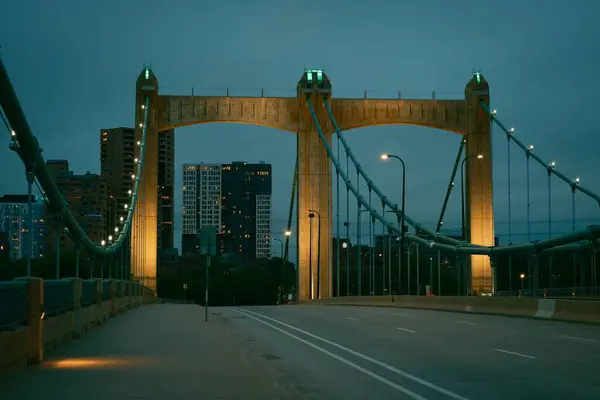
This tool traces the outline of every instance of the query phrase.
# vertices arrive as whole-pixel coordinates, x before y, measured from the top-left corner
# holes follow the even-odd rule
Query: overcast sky
[[[582,184],[600,193],[600,145],[597,112],[600,89],[600,2],[593,0],[448,1],[354,0],[245,0],[211,1],[106,0],[101,2],[21,0],[3,4],[0,36],[2,56],[30,123],[42,145],[46,159],[68,159],[74,173],[99,172],[99,128],[133,125],[135,80],[145,62],[152,65],[163,94],[196,94],[224,95],[227,87],[232,95],[265,95],[294,96],[296,84],[305,67],[325,69],[332,82],[335,97],[360,97],[366,89],[369,97],[394,97],[400,89],[404,98],[429,98],[435,89],[437,98],[464,98],[464,88],[476,68],[489,80],[492,104],[505,124],[515,127],[519,137],[570,177],[580,177]],[[407,163],[407,213],[430,226],[436,222],[459,143],[458,135],[438,130],[404,126],[389,126],[348,131],[346,136],[365,169],[390,198],[400,197],[400,165],[380,162],[378,156],[383,150],[401,155]],[[176,136],[176,244],[180,242],[181,164],[197,162],[266,161],[273,165],[274,236],[281,236],[286,222],[295,156],[294,134],[256,126],[213,124],[178,129]],[[494,182],[497,231],[501,236],[507,232],[507,142],[500,129],[494,129]],[[21,160],[8,149],[9,135],[0,128],[0,193],[27,193]],[[524,232],[525,208],[525,157],[514,150],[512,166],[513,230]],[[536,166],[531,171],[532,215],[534,232],[546,232],[547,200],[546,171]],[[571,197],[569,186],[556,180],[553,186],[554,231],[570,231]],[[598,204],[578,194],[577,211],[580,227],[598,220]],[[450,201],[446,226],[460,226],[460,198],[458,189]]]

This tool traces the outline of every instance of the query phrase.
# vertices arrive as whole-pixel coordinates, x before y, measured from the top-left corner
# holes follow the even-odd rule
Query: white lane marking
[[[356,321],[360,321],[359,319],[351,317],[346,317],[346,319]]]
[[[570,336],[562,335],[557,335],[557,337],[565,339],[575,340],[580,341],[594,343],[599,343],[599,341],[594,339],[582,338]]]
[[[462,324],[475,326],[479,324],[477,323],[468,321],[464,321],[458,320],[459,321],[454,321],[458,324]]]
[[[507,354],[518,356],[525,358],[533,359],[537,359],[537,357],[524,354],[500,349],[495,348],[494,351],[501,352]]]
[[[416,333],[416,331],[414,330],[409,329],[405,328],[398,327],[395,329],[408,332],[412,333]]]
[[[369,376],[417,400],[427,400],[426,398],[408,389],[386,379],[342,357],[332,353],[319,346],[282,329],[259,318],[237,309],[233,309],[231,310],[244,315],[272,328],[301,342],[335,359]]]
[[[461,396],[449,390],[443,388],[391,365],[356,351],[304,330],[262,314],[252,311],[244,309],[243,311],[266,319],[301,333],[305,335],[321,341],[333,347],[335,347],[348,353],[377,365],[405,378],[411,380],[454,399],[459,400],[467,400],[467,398]]]

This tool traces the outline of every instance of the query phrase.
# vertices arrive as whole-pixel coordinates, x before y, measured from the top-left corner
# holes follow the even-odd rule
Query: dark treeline
[[[257,260],[237,266],[213,256],[209,270],[209,305],[263,305],[276,304],[295,289],[296,273],[293,263],[284,263],[280,258]],[[204,304],[206,261],[205,257],[180,258],[177,262],[159,266],[157,273],[157,289],[159,297]],[[79,260],[79,277],[83,279],[96,278],[122,278],[124,272],[118,260],[110,262],[109,260],[82,254]],[[26,259],[12,262],[6,257],[0,255],[0,282],[26,276]],[[56,257],[47,257],[31,261],[31,275],[47,280],[57,278]],[[59,278],[76,277],[76,253],[64,251],[60,258]]]

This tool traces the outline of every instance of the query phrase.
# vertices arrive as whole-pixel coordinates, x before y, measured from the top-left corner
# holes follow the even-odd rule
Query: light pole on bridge
[[[401,208],[400,229],[400,256],[399,271],[398,275],[399,279],[398,284],[398,293],[400,294],[401,287],[400,280],[402,265],[403,258],[404,254],[405,230],[404,224],[405,224],[405,211],[406,177],[406,166],[404,160],[397,155],[389,154],[384,154],[380,155],[382,160],[386,160],[390,158],[394,158],[398,160],[402,163],[402,193]],[[391,286],[390,288],[390,295],[391,293]]]
[[[309,213],[308,215],[311,220],[310,233],[310,246],[312,249],[312,220],[316,214],[318,217],[317,250],[317,299],[320,299],[320,255],[321,223],[321,216],[319,212],[310,208],[308,211]],[[311,293],[312,291],[312,251],[310,251],[310,259],[311,257],[309,271],[311,275]],[[311,300],[312,298],[312,292],[311,294]]]

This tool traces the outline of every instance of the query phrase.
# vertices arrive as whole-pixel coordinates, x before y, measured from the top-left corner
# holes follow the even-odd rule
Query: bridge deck
[[[36,399],[40,398],[68,400],[73,399],[101,400],[114,399],[176,399],[180,398],[225,399],[249,398],[254,399],[288,399],[299,398],[293,388],[285,383],[276,372],[268,367],[266,361],[254,353],[229,327],[218,315],[210,314],[208,323],[204,323],[204,310],[200,306],[163,304],[142,307],[110,320],[104,326],[92,330],[82,338],[70,342],[50,353],[42,365],[16,369],[0,376],[0,396],[3,400]]]

